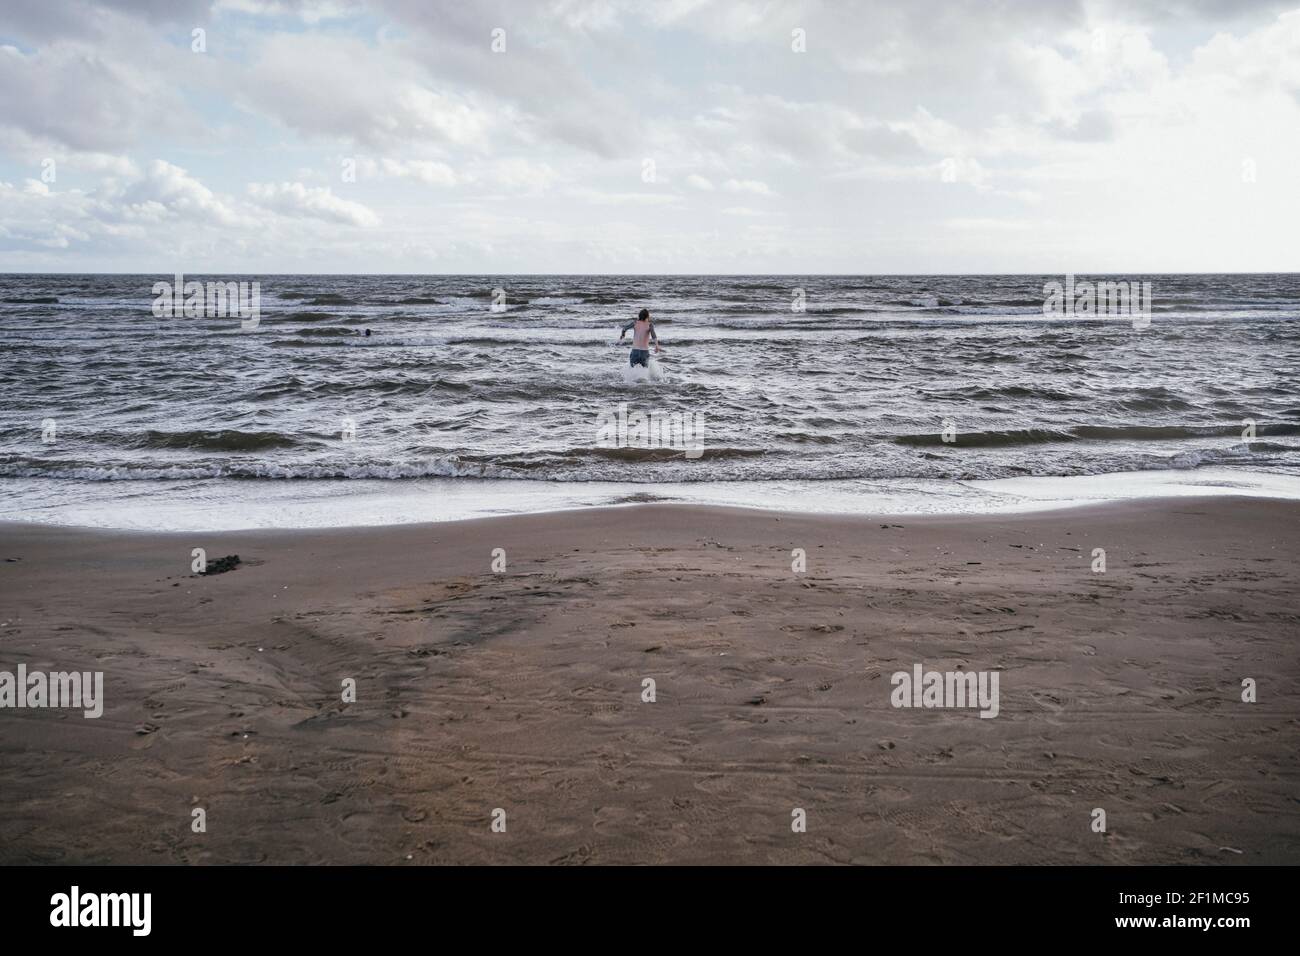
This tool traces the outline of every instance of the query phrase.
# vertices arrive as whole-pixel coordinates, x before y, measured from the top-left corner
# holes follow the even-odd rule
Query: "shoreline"
[[[449,528],[471,528],[521,521],[549,521],[578,515],[613,520],[616,515],[631,511],[696,512],[733,518],[738,522],[770,520],[839,525],[845,522],[870,526],[884,519],[905,518],[920,525],[1062,518],[1082,514],[1162,510],[1178,505],[1198,506],[1256,502],[1300,510],[1300,499],[1259,495],[1237,495],[1226,493],[1212,496],[1155,496],[1138,498],[1081,500],[1064,503],[1050,501],[1037,508],[994,512],[949,512],[857,513],[800,511],[754,505],[720,505],[674,500],[633,501],[547,510],[498,513],[430,521],[409,521],[386,524],[205,528],[140,528],[91,525],[65,525],[0,517],[0,541],[7,534],[63,533],[108,538],[120,536],[136,540],[190,538],[197,535],[254,541],[286,541],[295,537],[362,536],[398,532],[422,533]]]
[[[551,514],[639,504],[726,507],[852,518],[1030,514],[1099,504],[1215,496],[1300,501],[1300,476],[1275,472],[1205,467],[1078,476],[1033,476],[997,479],[846,479],[628,483],[479,478],[367,479],[293,479],[84,481],[73,479],[0,479],[0,523],[149,531],[208,532],[266,529],[384,527],[527,514]],[[39,503],[19,507],[25,495]]]
[[[1011,515],[871,519],[660,505],[373,528],[155,534],[4,524],[2,669],[103,671],[103,717],[88,720],[62,709],[0,711],[10,728],[0,739],[0,863],[22,863],[1221,863],[1300,863],[1300,660],[1293,637],[1300,619],[1300,503],[1247,498],[1188,498]],[[918,666],[939,671],[999,672],[1000,712],[891,707],[891,674]],[[222,575],[191,576],[191,548],[203,546],[210,560],[237,553],[242,564]],[[1242,677],[1258,680],[1259,703],[1240,701]],[[1092,548],[1107,548],[1107,572],[1090,571]],[[792,808],[807,810],[807,833],[791,833]],[[1103,807],[1109,832],[1090,832],[1090,813]],[[192,809],[206,810],[207,832],[190,831]],[[507,810],[507,833],[490,831],[495,808]],[[805,549],[806,571],[792,571],[792,549]],[[343,680],[356,680],[357,700],[341,700]],[[504,549],[504,572],[491,570],[495,548]],[[643,702],[646,678],[655,680],[656,701]]]

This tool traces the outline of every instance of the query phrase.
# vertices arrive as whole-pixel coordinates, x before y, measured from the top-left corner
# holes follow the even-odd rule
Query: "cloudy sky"
[[[446,0],[5,0],[0,9],[0,271],[519,273],[523,272],[840,273],[1300,271],[1300,5],[1244,0],[954,2],[814,0]]]

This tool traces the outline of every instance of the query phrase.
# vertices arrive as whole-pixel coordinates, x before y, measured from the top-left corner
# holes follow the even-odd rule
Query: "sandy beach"
[[[103,717],[52,709],[0,711],[0,863],[592,863],[1250,863],[1300,863],[1300,505],[1270,500],[1180,498],[991,518],[850,518],[654,505],[385,528],[197,534],[134,534],[11,524],[0,527],[0,669],[104,671]],[[1000,672],[1000,713],[891,707],[891,674],[914,667]],[[193,547],[242,561],[233,571],[199,577],[189,571]],[[1242,703],[1242,679],[1257,681],[1258,702]],[[206,833],[192,832],[192,809],[206,811]],[[1106,810],[1107,832],[1092,832],[1093,809]],[[806,833],[791,832],[794,809],[806,811]],[[1106,549],[1106,573],[1091,571],[1097,547]],[[806,551],[806,572],[792,571],[793,549]],[[341,700],[344,680],[356,681],[356,702]],[[495,809],[505,810],[505,833],[491,829]],[[505,570],[493,573],[493,549],[504,549]]]

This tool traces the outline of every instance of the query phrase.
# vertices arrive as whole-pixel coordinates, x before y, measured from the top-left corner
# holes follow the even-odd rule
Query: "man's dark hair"
[[[638,319],[641,320],[648,320],[650,314],[648,310],[644,308],[639,312]]]

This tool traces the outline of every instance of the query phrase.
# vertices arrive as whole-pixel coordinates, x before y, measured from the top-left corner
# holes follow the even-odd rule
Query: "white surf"
[[[623,365],[623,377],[626,384],[637,384],[666,381],[666,374],[658,360],[652,355],[648,360],[648,366],[628,365]]]

